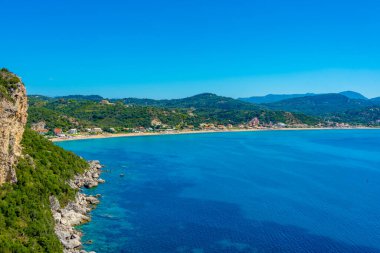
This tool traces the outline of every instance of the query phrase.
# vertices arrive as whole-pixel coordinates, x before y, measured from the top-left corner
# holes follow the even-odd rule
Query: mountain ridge
[[[278,102],[283,100],[301,97],[307,97],[320,95],[329,94],[340,94],[352,99],[359,99],[368,100],[368,98],[357,92],[353,91],[341,91],[343,92],[335,93],[324,93],[320,94],[314,93],[294,94],[270,94],[263,96],[256,96],[244,98],[237,98],[240,100],[252,103],[260,104],[267,103],[271,103]]]

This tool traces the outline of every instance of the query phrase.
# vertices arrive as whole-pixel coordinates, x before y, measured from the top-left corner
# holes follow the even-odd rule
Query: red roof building
[[[53,133],[54,131],[55,136],[56,135],[62,134],[62,129],[60,128],[54,128]]]

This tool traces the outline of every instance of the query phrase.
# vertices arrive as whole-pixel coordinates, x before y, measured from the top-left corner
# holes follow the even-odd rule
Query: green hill
[[[342,92],[338,93],[342,95],[343,95],[351,99],[360,99],[367,100],[368,98],[357,92],[351,91],[344,91]]]
[[[272,103],[277,102],[288,99],[296,98],[301,97],[314,96],[317,94],[311,93],[308,93],[304,94],[270,94],[263,96],[255,96],[244,98],[239,98],[239,100],[256,104]]]
[[[261,122],[265,123],[274,122],[284,122],[290,124],[297,124],[302,123],[311,124],[315,124],[317,121],[311,117],[300,114],[295,114],[265,109],[256,105],[231,98],[223,97],[208,93],[182,99],[162,100],[142,99],[130,98],[117,100],[111,99],[104,102],[99,102],[92,100],[71,98],[50,98],[35,96],[29,97],[29,124],[35,123],[44,120],[49,128],[60,127],[66,130],[70,128],[86,128],[95,127],[108,128],[112,127],[117,129],[142,127],[151,127],[152,120],[157,120],[170,127],[182,128],[191,125],[197,127],[202,123],[225,124],[232,124],[234,125],[246,123],[255,117],[259,118]]]
[[[369,107],[356,109],[352,109],[344,112],[335,114],[328,117],[327,118],[335,121],[342,122],[347,122],[361,124],[375,125],[378,126],[380,125],[380,106],[371,106]]]
[[[211,93],[205,93],[189,97],[180,99],[162,100],[144,99],[128,98],[122,99],[124,103],[133,105],[156,106],[170,108],[183,108],[206,109],[211,109],[240,110],[255,110],[261,108],[258,106],[253,104],[238,100],[232,98],[219,96]]]
[[[75,191],[65,182],[76,174],[82,172],[88,166],[86,162],[74,154],[56,146],[49,141],[30,130],[26,129],[22,142],[24,158],[19,161],[16,170],[18,181],[16,184],[5,184],[0,187],[0,252],[62,252],[62,247],[54,232],[54,223],[50,208],[49,200],[49,196],[56,195],[60,201],[61,205],[65,204],[74,197]]]
[[[308,114],[308,115],[321,116],[334,113],[339,113],[355,109],[368,107],[374,104],[367,100],[351,99],[343,95],[339,94],[322,94],[324,95],[319,95],[289,99],[281,101],[275,103],[271,103],[265,104],[266,107],[273,110],[283,110]]]
[[[342,122],[354,124],[379,125],[380,115],[379,116],[380,100],[374,99],[351,99],[345,95],[339,94],[326,94],[322,95],[319,95],[289,99],[273,103],[264,104],[268,109],[277,110],[284,110],[296,113],[301,113],[323,119],[326,121]],[[354,97],[358,97],[358,94],[350,94]]]

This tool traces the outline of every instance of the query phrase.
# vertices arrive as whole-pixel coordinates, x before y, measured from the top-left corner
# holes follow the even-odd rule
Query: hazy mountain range
[[[270,103],[277,102],[282,100],[295,98],[302,97],[307,97],[312,96],[323,95],[324,94],[306,93],[304,94],[270,94],[263,96],[255,96],[243,98],[239,98],[239,100],[259,104],[266,103]],[[344,92],[337,93],[345,96],[351,99],[362,99],[367,100],[368,98],[357,92],[351,91],[342,91]]]

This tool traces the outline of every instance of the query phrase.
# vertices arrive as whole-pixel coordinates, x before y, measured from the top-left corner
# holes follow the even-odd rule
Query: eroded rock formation
[[[91,196],[78,192],[74,200],[68,203],[65,207],[61,208],[57,198],[54,196],[50,196],[50,203],[53,216],[55,223],[55,232],[64,247],[64,253],[87,253],[86,251],[81,249],[82,245],[81,239],[82,233],[74,228],[76,226],[90,221],[89,212],[99,203],[98,196]],[[78,190],[84,187],[89,188],[95,187],[99,184],[105,181],[99,178],[102,166],[99,161],[89,161],[89,169],[81,175],[76,175],[73,179],[68,182],[71,187]],[[88,253],[94,253],[93,251]]]
[[[16,182],[17,179],[15,171],[15,167],[18,157],[21,156],[21,148],[20,144],[23,135],[24,129],[27,119],[27,99],[25,87],[19,78],[13,74],[3,69],[0,72],[0,185],[6,182]]]

